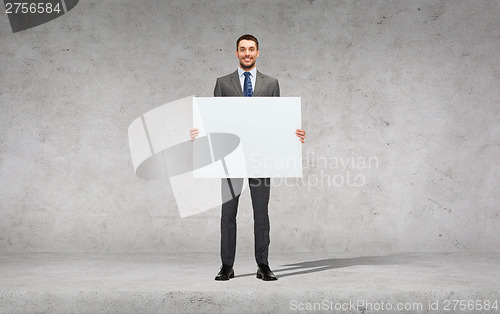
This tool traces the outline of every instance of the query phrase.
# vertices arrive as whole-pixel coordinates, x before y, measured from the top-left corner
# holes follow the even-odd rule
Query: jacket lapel
[[[255,89],[253,93],[253,96],[259,96],[259,94],[262,88],[263,81],[264,79],[262,74],[258,71],[257,72],[256,76]]]
[[[233,84],[236,91],[238,95],[242,97],[243,96],[243,92],[241,86],[240,80],[238,75],[238,71],[236,71],[232,73],[231,78]]]

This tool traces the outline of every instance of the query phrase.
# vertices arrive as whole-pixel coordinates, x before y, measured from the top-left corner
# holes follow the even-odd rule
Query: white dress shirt
[[[253,93],[255,91],[256,73],[257,71],[255,66],[253,69],[249,71],[250,73],[250,77],[252,85],[252,89]],[[245,74],[244,76],[245,71],[239,67],[238,68],[238,72],[240,80],[241,88],[242,86],[242,91],[244,91],[244,86]]]

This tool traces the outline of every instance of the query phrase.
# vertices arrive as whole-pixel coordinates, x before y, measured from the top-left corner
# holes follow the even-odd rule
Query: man
[[[259,55],[259,44],[257,38],[248,34],[240,37],[236,43],[236,56],[239,61],[239,67],[237,71],[217,79],[214,93],[214,97],[280,97],[278,80],[256,70],[256,60]],[[268,213],[268,206],[270,191],[270,178],[249,178],[249,182],[254,216],[254,227],[255,257],[258,267],[256,277],[265,281],[278,280],[269,267],[268,254],[270,227]],[[228,280],[234,277],[233,267],[236,249],[236,219],[239,196],[244,179],[222,179],[222,189],[223,199],[231,199],[222,205],[221,222],[221,245],[220,249],[222,264],[221,268],[214,280]],[[305,131],[299,128],[295,133],[303,144],[305,137]],[[199,135],[199,129],[193,128],[190,133],[192,141]],[[226,197],[230,194],[234,197]]]

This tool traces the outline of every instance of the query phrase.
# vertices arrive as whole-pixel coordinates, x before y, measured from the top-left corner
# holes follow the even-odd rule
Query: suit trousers
[[[253,210],[254,226],[255,259],[258,264],[263,264],[268,265],[268,250],[270,242],[270,225],[268,213],[268,206],[270,195],[270,178],[249,178],[249,183]],[[222,181],[222,200],[228,200],[222,205],[221,222],[221,249],[220,249],[222,264],[233,266],[234,263],[236,250],[236,220],[238,203],[243,183],[243,178],[224,178]]]

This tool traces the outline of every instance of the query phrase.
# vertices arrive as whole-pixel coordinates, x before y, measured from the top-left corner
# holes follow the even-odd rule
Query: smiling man
[[[240,62],[240,68],[246,71],[250,71],[255,68],[255,64],[256,60],[259,55],[258,44],[257,39],[251,35],[245,35],[241,37],[237,43],[237,47],[236,54]]]
[[[214,97],[280,97],[280,92],[278,79],[263,74],[256,69],[256,61],[259,56],[259,44],[257,38],[248,34],[240,37],[236,42],[236,56],[239,61],[239,67],[235,72],[217,79],[214,93]],[[256,277],[265,281],[278,280],[269,267],[268,258],[268,252],[270,241],[270,225],[268,213],[268,206],[270,194],[270,178],[249,178],[249,182],[254,218],[255,259],[258,267]],[[221,220],[221,243],[220,250],[222,266],[214,280],[228,280],[234,277],[233,267],[236,249],[236,218],[240,192],[243,184],[243,179],[239,178],[222,179],[222,189],[223,199],[231,199],[222,205]],[[303,144],[305,137],[305,130],[297,129],[295,133]],[[190,133],[192,141],[199,135],[199,129],[193,128]]]

